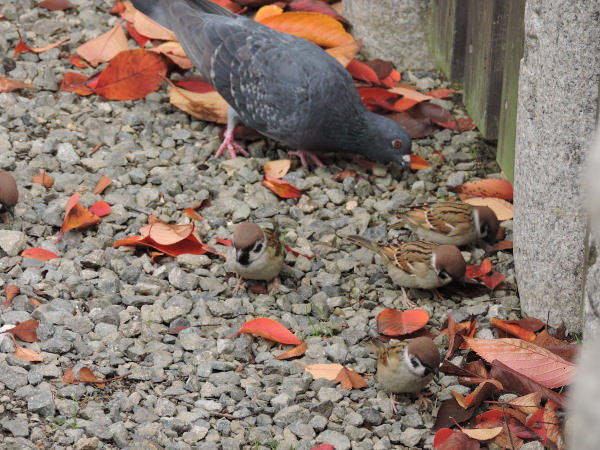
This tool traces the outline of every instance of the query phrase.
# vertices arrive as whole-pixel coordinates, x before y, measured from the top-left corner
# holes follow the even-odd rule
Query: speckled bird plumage
[[[263,134],[299,150],[330,151],[359,154],[377,161],[394,161],[406,167],[410,166],[411,139],[406,130],[392,120],[368,111],[362,101],[347,70],[320,47],[304,39],[278,32],[248,18],[234,14],[207,0],[133,0],[135,6],[156,21],[174,31],[187,55],[204,77],[209,80],[231,106],[228,116],[228,131],[239,120]]]

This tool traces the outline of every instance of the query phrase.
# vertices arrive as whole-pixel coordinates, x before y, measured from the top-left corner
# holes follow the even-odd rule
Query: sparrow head
[[[0,202],[6,210],[13,214],[13,208],[16,204],[18,200],[18,190],[16,182],[13,176],[9,172],[0,171]]]
[[[460,280],[464,278],[466,270],[466,263],[459,249],[453,245],[440,245],[433,251],[433,264],[438,273],[438,277],[443,281],[447,283],[453,280]]]
[[[473,216],[477,230],[478,236],[485,239],[488,243],[493,244],[496,240],[499,228],[499,222],[496,215],[492,209],[486,206],[474,206],[474,212]]]
[[[248,265],[260,257],[266,249],[265,235],[262,229],[254,223],[250,222],[244,222],[237,225],[236,229],[234,230],[233,241],[232,243],[236,251],[236,260],[243,265]]]
[[[425,376],[431,373],[437,373],[441,360],[439,351],[433,340],[427,337],[419,337],[412,340],[406,347],[404,354],[405,361],[410,371],[419,376]]]
[[[372,128],[371,138],[368,144],[368,148],[363,150],[363,154],[368,156],[374,160],[386,162],[391,161],[399,164],[406,169],[410,168],[410,158],[412,141],[410,135],[402,126],[390,119],[381,115],[369,112],[368,119]]]

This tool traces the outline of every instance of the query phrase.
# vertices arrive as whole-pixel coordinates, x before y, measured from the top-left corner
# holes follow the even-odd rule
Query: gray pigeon
[[[240,121],[263,134],[298,150],[297,154],[306,166],[306,155],[322,166],[321,162],[308,151],[329,151],[359,154],[369,159],[384,162],[393,161],[410,168],[411,138],[404,128],[391,120],[366,109],[347,70],[320,47],[304,39],[276,31],[248,18],[237,15],[208,0],[132,0],[135,7],[160,24],[174,31],[186,54],[201,73],[229,103],[228,122],[223,143],[217,153],[219,157],[226,147],[233,158],[236,150],[246,155],[245,150],[233,141],[233,130]]]

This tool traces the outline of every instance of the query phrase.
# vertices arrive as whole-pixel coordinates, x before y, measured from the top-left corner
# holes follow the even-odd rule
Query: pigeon
[[[312,151],[336,152],[346,154],[357,154],[374,161],[395,162],[406,168],[410,167],[411,138],[404,128],[390,119],[372,112],[365,107],[348,71],[330,55],[318,46],[304,39],[276,31],[248,18],[237,15],[208,0],[133,0],[134,6],[153,20],[174,31],[186,54],[201,74],[229,104],[227,128],[217,156],[227,149],[233,159],[238,151],[247,156],[247,152],[233,140],[234,127],[241,122],[266,136],[297,150],[296,154],[306,167],[306,156],[320,166],[324,166]]]

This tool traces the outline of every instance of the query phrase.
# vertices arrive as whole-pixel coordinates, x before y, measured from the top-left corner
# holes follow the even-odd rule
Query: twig
[[[507,431],[511,447],[512,450],[516,450],[515,449],[511,433],[509,426],[509,424],[505,411],[503,403],[501,406],[505,424],[506,426]]]

